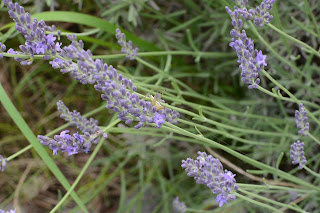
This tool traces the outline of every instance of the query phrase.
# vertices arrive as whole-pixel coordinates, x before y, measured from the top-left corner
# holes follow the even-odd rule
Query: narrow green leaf
[[[64,22],[81,24],[86,25],[92,27],[98,28],[106,32],[113,34],[115,34],[116,26],[100,18],[93,16],[85,14],[83,14],[75,12],[59,11],[54,11],[56,12],[44,12],[37,14],[33,15],[33,17],[35,17],[40,20],[49,21],[57,21]],[[139,47],[139,49],[141,49],[151,51],[156,51],[160,49],[156,47],[156,46],[150,43],[143,40],[129,32],[126,31],[121,28],[120,28],[123,33],[125,33],[127,40],[131,40],[135,46]]]

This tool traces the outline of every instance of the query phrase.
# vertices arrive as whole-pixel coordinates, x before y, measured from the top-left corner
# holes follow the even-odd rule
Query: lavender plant
[[[0,100],[12,118],[31,144],[5,159],[0,156],[0,170],[6,167],[6,162],[24,157],[32,147],[66,190],[66,194],[59,198],[56,205],[44,201],[46,210],[53,212],[60,210],[74,212],[108,212],[116,206],[119,212],[141,211],[150,212],[171,212],[171,202],[176,212],[213,210],[216,204],[212,199],[212,193],[217,195],[215,199],[221,208],[215,211],[224,211],[281,212],[289,210],[295,212],[314,212],[320,207],[317,198],[319,194],[318,155],[316,151],[320,143],[318,133],[309,128],[309,123],[320,124],[318,118],[317,67],[313,58],[320,56],[314,42],[319,31],[316,18],[309,12],[310,20],[304,16],[305,23],[299,25],[295,15],[290,20],[298,26],[313,23],[306,33],[298,33],[293,36],[303,41],[312,36],[307,45],[287,34],[297,31],[282,28],[292,28],[291,23],[282,24],[278,12],[287,20],[293,13],[286,12],[291,9],[290,3],[280,2],[276,5],[274,0],[264,0],[256,7],[250,8],[251,1],[241,0],[225,1],[230,4],[235,3],[236,7],[226,9],[232,20],[231,41],[230,45],[237,55],[242,81],[251,91],[238,87],[230,65],[234,54],[222,53],[226,48],[224,30],[228,27],[223,17],[228,14],[218,13],[225,2],[200,1],[195,4],[188,1],[187,11],[179,7],[185,3],[177,2],[165,4],[158,10],[154,1],[145,3],[142,17],[152,17],[152,30],[146,24],[143,29],[135,28],[135,32],[152,43],[147,45],[132,34],[128,43],[125,34],[116,29],[116,39],[127,59],[136,60],[133,64],[121,61],[119,69],[109,64],[125,56],[121,54],[97,56],[93,54],[107,51],[97,46],[104,45],[109,49],[113,49],[111,30],[118,28],[101,19],[79,13],[58,12],[36,16],[49,20],[66,21],[65,17],[77,17],[72,21],[97,28],[77,34],[62,32],[53,25],[49,26],[43,21],[33,18],[20,5],[9,0],[3,0],[15,24],[16,32],[22,34],[15,39],[14,29],[2,34],[4,28],[0,28],[0,57],[10,57],[24,65],[31,65],[18,72],[13,72],[14,62],[10,67],[10,82],[15,85],[16,73],[27,76],[14,91],[13,101],[26,86],[23,82],[30,82],[32,90],[27,93],[49,91],[41,95],[17,101],[19,110],[23,108],[24,116],[29,111],[21,106],[31,102],[32,106],[45,97],[47,107],[39,123],[46,123],[45,129],[53,129],[50,119],[56,114],[50,115],[52,103],[60,99],[55,97],[58,90],[51,94],[43,79],[63,79],[59,84],[67,79],[41,66],[40,72],[32,72],[39,64],[37,60],[47,60],[53,68],[70,74],[72,78],[86,85],[79,98],[75,98],[70,85],[67,93],[71,101],[85,101],[91,110],[95,92],[89,86],[101,93],[101,98],[115,115],[106,115],[108,111],[102,108],[95,111],[106,126],[98,126],[98,121],[82,116],[79,112],[69,110],[61,100],[57,104],[61,117],[77,128],[79,132],[58,128],[45,136],[39,135],[38,142],[23,122],[1,86],[0,91]],[[80,153],[91,153],[88,155],[65,159],[58,157],[52,160],[41,144],[49,147],[55,156],[59,150],[71,156]],[[167,87],[163,98],[173,103],[168,105],[158,95],[153,99],[144,94],[161,85]],[[210,190],[194,185],[187,185],[185,176],[177,164],[185,156],[181,166],[199,184],[206,185]],[[20,178],[18,170],[10,181],[0,181],[0,188],[10,192],[12,184]],[[20,179],[24,184],[18,187],[22,194],[24,185],[31,185],[29,180],[24,180],[33,169],[30,162]],[[111,195],[119,199],[119,203],[95,205],[100,202],[98,195],[109,200]],[[67,165],[68,171],[61,167],[66,175],[73,175],[69,180],[63,179],[63,173],[55,166],[56,161]],[[299,136],[294,127],[292,103],[300,105],[295,115]],[[8,156],[6,152],[15,152],[5,143],[0,143],[1,154]],[[11,48],[6,52],[6,47],[24,39],[27,41],[16,50]],[[177,198],[172,202],[171,197],[182,192],[189,208]],[[264,55],[265,50],[255,49],[258,38],[272,57]],[[286,157],[284,153],[289,154],[288,142],[296,139],[303,136],[303,142],[298,141],[291,145],[290,156]],[[190,158],[197,150],[202,150],[204,145],[209,154],[198,152],[199,156],[194,160]],[[128,4],[121,4],[104,12],[120,11]],[[74,181],[79,164],[83,159],[87,161]],[[4,202],[0,194],[0,208],[6,208],[10,198]],[[237,184],[233,172],[223,169],[222,163],[237,173]],[[13,163],[11,169],[1,174],[1,179],[15,169]],[[304,1],[307,11],[317,7],[313,6],[308,8],[308,2]],[[83,12],[90,11],[91,6],[83,6]],[[157,51],[159,39],[164,50]],[[302,172],[289,164],[290,159]],[[101,139],[110,135],[107,144]],[[25,116],[30,126],[30,119],[36,116]],[[152,32],[159,32],[158,26],[161,32],[156,38]],[[274,18],[278,28],[270,24]],[[41,128],[37,125],[31,130],[36,131]],[[49,197],[55,189],[51,185]],[[255,26],[264,28],[260,33]],[[144,202],[151,197],[154,202]],[[266,98],[259,91],[271,96]],[[271,98],[277,98],[280,102],[274,102]],[[59,9],[64,10],[64,5],[59,5]],[[123,120],[126,126],[117,123]],[[87,28],[83,26],[69,30]],[[14,208],[18,204],[15,197]],[[89,41],[94,43],[88,48]],[[268,89],[273,83],[275,88]],[[73,200],[67,198],[70,194]],[[79,36],[83,36],[84,43]]]
[[[128,124],[134,121],[139,121],[135,128],[140,128],[147,123],[153,123],[157,112],[165,117],[165,121],[176,124],[179,117],[179,112],[169,109],[157,110],[155,106],[152,106],[151,102],[140,99],[138,95],[134,93],[138,88],[132,84],[132,80],[128,79],[117,73],[116,69],[104,63],[99,59],[93,60],[91,50],[85,51],[83,41],[77,41],[76,35],[68,36],[68,39],[73,43],[60,49],[62,43],[55,42],[56,38],[53,34],[45,35],[45,31],[57,31],[54,25],[50,27],[46,25],[44,21],[39,22],[34,18],[32,24],[29,13],[25,13],[24,9],[17,3],[13,4],[11,0],[7,0],[3,2],[8,7],[10,16],[16,23],[16,28],[26,39],[26,45],[20,45],[21,52],[10,51],[9,53],[15,54],[22,53],[30,55],[31,59],[27,60],[16,58],[17,61],[21,61],[21,65],[29,65],[32,63],[34,54],[44,54],[45,61],[53,57],[57,57],[49,62],[54,69],[60,69],[62,73],[69,73],[74,79],[78,80],[83,84],[95,84],[95,89],[103,93],[100,97],[108,102],[107,108],[119,113],[119,119]],[[135,49],[134,55],[138,52]],[[158,121],[157,126],[161,127]],[[74,59],[77,63],[73,62]]]

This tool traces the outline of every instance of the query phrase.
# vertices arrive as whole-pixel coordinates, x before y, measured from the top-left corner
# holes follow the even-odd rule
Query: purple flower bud
[[[155,113],[154,120],[154,121],[156,124],[157,128],[160,128],[162,125],[163,124],[165,123],[165,117],[167,117],[163,114]]]
[[[0,154],[0,172],[4,172],[6,169],[7,158],[3,158]]]

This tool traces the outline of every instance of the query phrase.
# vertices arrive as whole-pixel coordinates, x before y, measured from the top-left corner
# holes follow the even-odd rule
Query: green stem
[[[315,172],[309,168],[308,168],[305,164],[303,168],[310,173],[315,176],[315,177],[320,178],[320,174]]]
[[[271,81],[277,86],[285,92],[292,100],[299,105],[301,102],[302,104],[302,102],[298,100],[295,96],[279,83],[271,76],[264,70],[261,70],[262,73]],[[320,125],[320,121],[306,108],[305,109],[307,112],[309,117],[310,117],[319,125]]]
[[[26,147],[13,154],[7,158],[7,160],[8,162],[12,160],[22,154],[27,151],[33,147],[31,143],[30,145],[29,145]]]
[[[290,40],[291,40],[296,43],[306,48],[307,50],[308,48],[311,52],[319,57],[320,57],[320,53],[316,50],[307,44],[287,34],[279,29],[273,25],[269,23],[268,25],[267,23],[268,26],[282,35],[283,35]]]
[[[260,169],[265,170],[271,173],[278,175],[278,176],[291,181],[293,182],[309,188],[315,189],[320,192],[320,188],[316,186],[306,182],[292,175],[270,166],[255,160],[243,154],[239,153],[228,147],[214,141],[210,139],[203,137],[204,136],[194,134],[174,125],[166,122],[166,126],[161,127],[163,128],[189,137],[195,138],[194,139],[202,141],[207,144],[216,148],[223,150],[237,158],[247,163]]]
[[[318,35],[317,34],[318,38],[320,38],[320,33],[319,26],[315,17],[313,14],[312,10],[311,9],[308,1],[306,0],[304,0],[304,2],[307,8],[308,12],[310,15],[314,26]]]
[[[239,188],[239,191],[248,195],[264,201],[277,205],[288,208],[289,209],[295,210],[296,212],[300,212],[304,213],[305,211],[299,208],[291,206],[291,205],[281,203],[267,198],[256,194],[251,192],[249,192],[243,189]]]
[[[221,58],[224,59],[227,57],[234,57],[235,55],[234,53],[230,53],[212,52],[204,52],[184,51],[158,51],[156,52],[139,52],[139,56],[144,57],[161,56],[165,56],[169,54],[172,55],[188,55],[195,56],[195,57],[200,55],[203,58],[213,58],[217,59]],[[110,55],[95,55],[91,57],[94,59],[108,59],[123,58],[127,55],[125,54],[114,54]],[[30,55],[18,54],[11,54],[3,52],[3,56],[8,57],[14,58],[15,57],[22,58],[26,58],[26,59],[30,58]],[[34,55],[34,59],[43,59],[43,55]]]
[[[239,187],[243,189],[258,190],[266,190],[275,189],[281,191],[281,192],[286,191],[294,191],[298,192],[303,193],[315,194],[319,192],[316,191],[303,189],[293,187],[289,187],[273,185],[267,184],[269,185],[264,185],[248,184],[244,184],[238,183],[236,184],[240,186]]]
[[[308,131],[308,136],[312,139],[317,143],[320,145],[320,140],[315,137],[309,132]]]
[[[164,73],[164,71],[158,68],[142,59],[138,57],[135,58],[135,59],[142,64],[150,68],[159,73]]]
[[[273,48],[272,47],[268,42],[264,40],[262,36],[260,34],[255,27],[255,25],[250,21],[249,20],[250,27],[251,25],[251,30],[257,35],[260,40],[272,53],[279,61],[281,61],[299,73],[300,75],[303,74],[300,69],[293,64],[293,63],[282,56]]]
[[[253,141],[241,138],[231,134],[225,131],[221,131],[217,129],[213,128],[207,127],[206,126],[194,123],[191,124],[190,122],[180,119],[179,118],[179,122],[204,129],[208,131],[222,135],[226,137],[246,144],[257,145],[262,146],[260,145],[267,146],[275,146],[275,144],[271,144],[267,143],[268,144],[262,144],[262,143],[257,141]]]
[[[236,196],[251,203],[255,204],[264,208],[270,209],[271,210],[275,212],[282,213],[282,211],[280,211],[277,209],[268,205],[254,200],[249,198],[246,196],[244,196],[238,193],[236,193]]]

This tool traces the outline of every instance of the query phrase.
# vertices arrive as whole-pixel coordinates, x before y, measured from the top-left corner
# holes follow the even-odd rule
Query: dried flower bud
[[[299,104],[299,110],[296,110],[295,113],[295,119],[297,127],[297,128],[301,129],[298,132],[299,135],[308,135],[309,127],[309,123],[307,122],[308,118],[307,116],[307,112],[304,108],[303,103]]]
[[[299,164],[298,168],[300,169],[304,168],[303,167],[307,162],[307,161],[304,155],[304,143],[298,140],[298,141],[292,144],[291,146],[290,153],[290,157],[292,160],[292,164]]]

